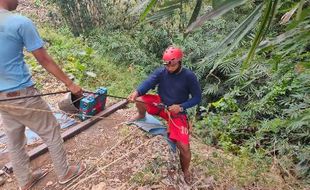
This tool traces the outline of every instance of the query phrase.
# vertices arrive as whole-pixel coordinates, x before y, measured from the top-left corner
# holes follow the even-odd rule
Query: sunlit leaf
[[[298,8],[296,19],[298,22],[300,20],[303,7],[304,3],[305,5],[305,0],[301,0],[299,3]]]
[[[180,9],[181,4],[176,4],[178,5],[173,5],[165,8],[157,12],[153,15],[149,17],[146,18],[146,21],[149,22],[155,21],[163,18],[173,14],[176,10]]]
[[[210,73],[206,76],[208,77],[212,72],[214,72],[217,67],[221,64],[223,59],[231,52],[250,30],[254,27],[261,15],[262,4],[260,4],[235,30],[231,32],[211,54],[202,60],[202,62],[208,60],[213,56],[217,54],[218,58],[215,63],[213,67],[209,72]]]
[[[262,3],[255,8],[255,9],[242,23],[225,38],[218,47],[214,49],[214,50],[210,56],[211,56],[215,53],[217,53],[220,51],[226,51],[229,46],[233,46],[233,47],[238,43],[239,43],[242,38],[254,27],[258,20],[261,15]]]
[[[280,24],[282,25],[288,23],[286,22],[290,22],[289,21],[293,15],[296,11],[298,7],[299,4],[296,4],[292,9],[284,14],[281,18]]]
[[[195,29],[202,26],[207,20],[218,18],[220,16],[226,13],[232,9],[245,3],[248,0],[229,0],[231,1],[227,1],[219,7],[207,13],[200,17],[194,22],[189,26],[185,32],[186,33],[192,32]]]
[[[91,77],[96,78],[97,76],[98,75],[93,72],[87,71],[89,72],[86,72],[87,75]]]
[[[140,17],[140,21],[146,20],[145,19],[154,6],[156,5],[157,1],[158,0],[151,0],[150,2],[144,11],[141,15]]]
[[[265,12],[264,10],[264,15],[259,28],[256,34],[256,36],[254,40],[250,50],[246,59],[243,63],[242,67],[242,71],[245,71],[246,67],[247,69],[251,60],[252,60],[255,53],[255,51],[259,44],[267,33],[268,30],[272,20],[273,20],[275,13],[276,7],[277,9],[278,0],[272,1],[274,0],[269,0],[266,5]]]

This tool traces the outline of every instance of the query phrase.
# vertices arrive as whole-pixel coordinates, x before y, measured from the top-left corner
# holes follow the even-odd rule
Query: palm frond
[[[227,51],[227,50],[230,46],[234,46],[233,47],[239,43],[241,41],[235,39],[243,39],[244,36],[254,27],[258,20],[261,15],[262,6],[264,5],[260,4],[255,9],[238,27],[234,30],[223,40],[219,46],[212,51],[210,56],[212,56],[215,54],[219,54],[219,52]]]
[[[160,10],[155,13],[155,14],[151,16],[146,18],[146,22],[150,22],[162,19],[162,18],[167,17],[171,15],[177,10],[181,8],[181,5],[179,4],[175,4],[177,5],[172,5],[163,9]]]
[[[145,1],[138,4],[138,5],[129,10],[129,15],[139,14],[143,9],[145,7],[148,5],[148,1]]]
[[[226,81],[228,82],[231,82],[239,84],[248,81],[249,77],[249,74],[244,72],[245,73],[241,72],[234,72],[236,73],[232,73],[230,79]]]
[[[226,0],[213,0],[212,3],[212,7],[216,9],[217,8],[224,4]]]
[[[211,52],[211,54],[203,59],[200,63],[200,64],[207,61],[205,60],[210,60],[212,56],[213,57],[216,56],[217,58],[213,67],[206,76],[207,77],[212,73],[214,72],[217,67],[221,64],[223,59],[235,48],[244,37],[255,25],[260,17],[261,14],[262,4],[258,6],[257,6],[255,10],[241,23],[238,27],[227,36],[215,50]]]
[[[143,12],[140,17],[140,22],[144,20],[145,20],[145,19],[154,6],[156,5],[157,1],[158,0],[150,0],[150,2],[146,8]]]
[[[296,20],[299,21],[301,18],[301,16],[304,3],[305,5],[305,0],[301,0],[299,3],[298,8]]]
[[[218,68],[219,68],[219,69],[223,74],[227,75],[231,73],[236,70],[237,67],[237,63],[233,61],[228,61],[221,63]]]
[[[200,17],[194,22],[186,29],[185,34],[188,33],[192,32],[195,29],[202,26],[207,20],[214,19],[226,13],[232,9],[245,3],[248,0],[226,0],[225,2],[221,4],[222,5],[213,10],[207,13]]]
[[[214,95],[217,95],[219,91],[219,85],[217,84],[211,84],[209,83],[205,85],[203,89],[203,95],[212,95],[210,96]]]
[[[199,15],[200,9],[201,11],[202,4],[202,0],[197,0],[196,5],[193,12],[190,20],[188,24],[189,27],[195,20],[196,20]]]
[[[268,0],[268,4],[266,5],[265,12],[263,18],[263,19],[257,33],[250,50],[246,59],[243,63],[242,67],[242,71],[246,71],[244,70],[248,68],[250,62],[253,58],[255,53],[255,51],[259,44],[262,40],[266,34],[273,19],[275,14],[278,2],[278,0],[272,1],[274,0]]]

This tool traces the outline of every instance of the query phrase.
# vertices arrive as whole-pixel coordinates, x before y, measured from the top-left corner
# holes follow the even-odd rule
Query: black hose
[[[40,97],[44,96],[53,95],[65,93],[71,92],[69,91],[59,91],[61,92],[57,92],[42,94],[40,94],[28,96],[23,96],[14,98],[0,99],[0,102],[7,101],[22,99],[30,98],[35,97]]]
[[[42,94],[33,95],[29,96],[23,96],[14,98],[0,99],[0,102],[15,100],[30,98],[35,97],[39,97],[51,95],[61,94],[71,92],[68,90],[66,91],[62,91],[50,93]],[[127,100],[127,98],[125,97],[117,96],[113,95],[103,94],[104,96],[109,97],[122,99]],[[137,102],[145,104],[150,104],[155,105],[152,103],[147,103],[142,101],[136,100],[133,102]],[[82,91],[84,92],[92,94],[99,94],[97,93],[96,93],[88,91]],[[165,105],[161,104],[155,106],[161,107],[165,107]],[[80,97],[79,99],[75,100],[77,101],[81,99]]]
[[[23,99],[37,97],[39,97],[51,95],[61,94],[71,92],[69,91],[58,91],[60,92],[55,92],[51,93],[41,94],[26,96],[16,97],[14,98],[0,99],[0,102],[9,101]],[[118,96],[113,95],[103,94],[105,96],[115,98],[124,99],[124,100],[128,98],[124,97]],[[88,91],[82,91],[84,92],[92,94],[98,94],[93,92]],[[143,103],[145,102],[139,101],[136,100],[136,102],[140,102]]]

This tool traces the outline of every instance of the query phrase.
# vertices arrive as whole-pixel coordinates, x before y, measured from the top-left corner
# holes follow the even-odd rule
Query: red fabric
[[[156,106],[161,103],[162,103],[159,96],[157,95],[151,95],[147,94],[140,97],[142,98],[142,99],[145,103],[146,109],[149,114],[158,116],[166,120],[168,124],[169,130],[168,128],[169,137],[171,140],[184,143],[185,144],[189,144],[189,129],[187,119],[187,115],[185,114],[174,114],[167,111],[164,107]]]

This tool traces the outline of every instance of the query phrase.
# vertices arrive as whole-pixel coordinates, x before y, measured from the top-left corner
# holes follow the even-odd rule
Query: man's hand
[[[55,62],[52,57],[48,54],[44,47],[42,47],[38,49],[32,52],[32,53],[39,63],[40,64],[50,73],[54,75],[57,79],[63,82],[66,86],[75,96],[80,97],[83,95],[83,92],[81,87],[73,83],[69,78],[60,68]]]
[[[83,91],[81,87],[72,82],[68,85],[66,85],[67,87],[72,93],[73,94],[78,97],[82,97],[83,95]]]
[[[169,111],[175,114],[177,114],[181,112],[183,112],[183,108],[179,105],[177,104],[175,104],[168,107],[168,109]]]
[[[140,95],[139,94],[136,90],[133,92],[127,97],[128,101],[133,102],[135,102],[136,98]]]

